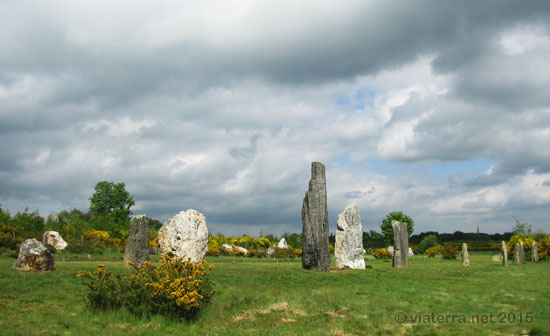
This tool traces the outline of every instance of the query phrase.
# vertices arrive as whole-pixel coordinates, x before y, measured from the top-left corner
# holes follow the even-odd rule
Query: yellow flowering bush
[[[105,265],[99,264],[95,273],[86,272],[81,272],[77,273],[77,277],[85,279],[85,282],[90,291],[87,296],[88,303],[92,308],[99,309],[112,309],[122,307],[122,289],[120,276],[116,275],[112,271],[107,271]]]
[[[125,245],[125,241],[123,239],[110,237],[109,232],[105,231],[91,229],[84,232],[83,233],[84,238],[91,242],[92,246],[97,247],[112,247],[120,249]]]
[[[389,252],[386,248],[379,248],[381,249],[377,249],[373,252],[373,256],[377,259],[389,259],[391,258],[391,254]]]
[[[81,272],[76,275],[88,279],[87,284],[91,291],[88,297],[90,305],[95,308],[113,308],[122,306],[137,316],[163,315],[172,318],[179,318],[192,319],[196,317],[200,310],[208,304],[214,293],[214,284],[209,277],[209,271],[213,269],[213,265],[207,266],[205,261],[195,264],[190,261],[185,261],[165,255],[161,258],[158,267],[146,261],[142,267],[128,262],[134,269],[124,277],[114,276],[111,272],[106,270],[104,265],[98,265],[97,273]]]
[[[443,249],[444,248],[440,245],[432,247],[431,247],[426,250],[425,252],[430,258],[434,258],[436,254],[441,253]]]

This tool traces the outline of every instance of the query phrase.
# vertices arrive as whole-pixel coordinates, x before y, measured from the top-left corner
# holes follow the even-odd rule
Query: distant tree
[[[386,246],[384,239],[384,235],[380,233],[373,230],[369,230],[369,232],[363,232],[363,246],[365,249],[372,248],[370,249],[382,248]]]
[[[90,212],[96,216],[106,216],[110,217],[115,225],[108,230],[116,236],[120,236],[129,226],[131,212],[130,208],[135,205],[135,202],[132,195],[125,189],[125,184],[122,182],[116,184],[112,182],[103,181],[96,183],[95,192],[90,199]]]
[[[420,251],[424,253],[426,250],[432,247],[439,245],[436,235],[429,235],[425,237],[424,237],[420,243],[419,245]]]
[[[44,231],[44,226],[45,222],[43,216],[42,218],[37,210],[29,212],[27,207],[24,212],[19,212],[11,218],[10,224],[17,228],[21,228],[29,237],[41,238]]]
[[[527,223],[521,223],[516,217],[512,215],[516,222],[514,225],[513,229],[513,233],[515,234],[519,234],[523,236],[527,236],[533,233],[532,225]]]
[[[381,226],[381,230],[384,236],[385,242],[390,245],[394,244],[393,230],[391,222],[395,220],[401,222],[407,222],[407,227],[409,238],[413,231],[414,226],[414,222],[411,217],[405,214],[401,211],[398,212],[390,212],[383,220]]]

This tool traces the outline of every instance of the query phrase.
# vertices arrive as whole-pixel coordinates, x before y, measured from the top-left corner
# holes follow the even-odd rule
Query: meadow
[[[0,335],[7,335],[245,335],[523,335],[550,335],[550,262],[545,260],[537,264],[528,262],[524,265],[503,267],[491,260],[492,253],[471,253],[471,267],[463,268],[459,259],[426,258],[423,254],[409,258],[409,267],[405,269],[393,269],[389,261],[377,260],[367,255],[367,270],[334,270],[329,273],[301,269],[301,259],[257,259],[238,257],[206,257],[208,262],[216,266],[211,275],[216,284],[216,293],[210,305],[193,322],[169,320],[157,315],[149,319],[138,319],[126,311],[92,311],[86,304],[87,288],[75,274],[80,271],[94,271],[100,262],[116,273],[126,273],[122,263],[122,254],[117,252],[90,256],[63,252],[56,254],[56,270],[52,272],[17,272],[12,267],[16,259],[6,255],[0,256]],[[153,262],[158,261],[158,256],[154,256]]]

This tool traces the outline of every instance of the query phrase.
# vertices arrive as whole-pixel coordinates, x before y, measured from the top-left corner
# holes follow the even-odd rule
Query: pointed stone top
[[[142,218],[146,218],[148,216],[145,214],[139,214],[133,217],[133,218],[137,220]]]

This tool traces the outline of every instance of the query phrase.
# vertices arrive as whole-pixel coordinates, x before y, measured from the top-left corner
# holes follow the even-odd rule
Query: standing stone
[[[412,248],[409,247],[408,250],[408,256],[414,256],[414,252],[413,252]]]
[[[520,242],[519,257],[519,264],[521,265],[525,263],[525,255],[524,246],[523,242]]]
[[[462,245],[462,250],[461,254],[462,258],[462,266],[465,267],[469,267],[470,265],[470,260],[468,251],[466,242],[465,244],[464,242]]]
[[[143,265],[144,262],[149,260],[149,236],[148,219],[145,213],[132,218],[131,222],[130,233],[126,243],[124,259],[124,265],[130,270],[131,266],[127,264],[129,260],[136,265]]]
[[[329,230],[325,171],[325,167],[322,163],[316,162],[312,162],[311,167],[311,179],[309,182],[309,189],[306,193],[303,202],[301,217],[303,226],[303,242],[302,265],[303,269],[309,269],[316,267],[321,271],[330,271]]]
[[[194,263],[201,262],[208,249],[208,233],[205,216],[196,210],[189,209],[186,211],[182,211],[167,221],[158,232],[158,242],[162,254],[167,254],[178,258],[189,259]]]
[[[503,266],[507,266],[508,264],[508,256],[507,247],[505,241],[502,241],[502,260]]]
[[[391,255],[395,254],[394,253],[394,246],[389,246],[388,245],[387,250],[390,254]]]
[[[63,250],[67,247],[67,243],[61,236],[58,232],[54,231],[46,231],[43,235],[42,240],[42,244],[46,245],[46,244],[50,245],[56,249],[57,250]]]
[[[344,211],[337,216],[337,230],[335,240],[335,251],[336,267],[339,269],[347,268],[356,269],[365,269],[365,264],[364,257],[365,251],[363,248],[363,232],[361,223],[359,210],[356,204],[352,203],[346,207]]]
[[[278,246],[279,249],[288,249],[288,245],[285,238],[283,236],[279,242],[277,246]]]
[[[409,249],[408,235],[407,222],[392,221],[392,225],[394,236],[394,249],[392,266],[396,268],[403,268],[408,266],[408,247]]]
[[[514,256],[514,264],[518,265],[522,265],[524,262],[524,258],[523,243],[516,243],[515,247]]]
[[[270,255],[274,254],[275,250],[275,246],[270,246],[267,251],[267,255],[272,256]]]
[[[27,239],[21,244],[18,257],[15,265],[15,269],[21,271],[49,271],[54,270],[54,257],[46,247],[36,239]]]
[[[533,241],[531,251],[532,252],[531,256],[532,262],[538,262],[539,258],[538,251],[538,247],[536,241]]]

